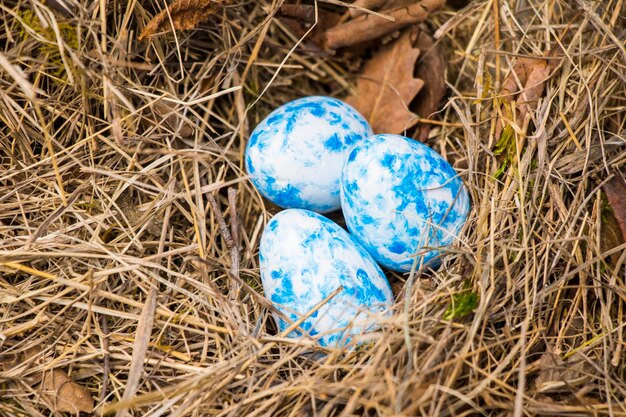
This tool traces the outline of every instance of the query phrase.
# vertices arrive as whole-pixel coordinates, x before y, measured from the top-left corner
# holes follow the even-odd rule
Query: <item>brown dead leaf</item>
[[[625,242],[620,227],[620,226],[613,212],[610,207],[603,207],[601,211],[600,238],[600,249],[601,253],[605,253]],[[614,253],[607,258],[608,263],[613,267],[615,267],[619,261],[622,253]]]
[[[321,8],[317,8],[317,23],[316,20],[316,8],[314,5],[298,4],[283,4],[280,9],[280,19],[291,31],[296,37],[300,38],[306,35],[309,30],[313,27],[306,40],[305,46],[309,48],[312,53],[327,53],[325,32],[338,24],[342,16],[337,13]]]
[[[0,371],[6,372],[7,382],[11,383],[18,379],[23,383],[35,387],[40,394],[44,404],[53,412],[65,412],[77,415],[80,412],[93,413],[94,403],[89,391],[84,387],[76,383],[62,369],[54,369],[43,372],[32,369],[42,365],[45,361],[45,354],[42,348],[44,343],[35,343],[20,353],[0,354]]]
[[[366,10],[373,11],[378,10],[386,4],[388,0],[356,0],[351,4],[355,7],[348,10],[351,18],[355,18],[364,14],[366,14]]]
[[[188,138],[192,136],[194,132],[194,128],[192,124],[181,114],[174,104],[168,101],[160,100],[152,103],[153,104],[146,109],[146,123],[144,123],[146,128],[154,124],[160,124],[169,131],[177,134],[184,138]]]
[[[603,185],[605,200],[603,197],[600,216],[600,249],[603,254],[622,244],[626,241],[626,184],[620,172],[614,169],[612,178]],[[606,260],[613,268],[617,267],[621,257],[621,252],[611,254]]]
[[[519,91],[518,85],[523,86],[526,84],[528,77],[533,70],[535,66],[545,64],[545,61],[536,58],[520,57],[517,60],[511,72],[507,76],[503,82],[501,87],[500,94],[503,100],[511,101],[514,94]]]
[[[419,22],[425,21],[430,14],[440,8],[445,4],[445,0],[423,0],[418,2],[410,2],[410,4],[392,9],[386,9],[380,14],[371,14],[361,15],[344,23],[338,25],[330,29],[326,33],[326,43],[329,49],[337,49],[355,45],[373,40]]]
[[[411,104],[411,109],[422,118],[428,118],[439,109],[440,103],[446,92],[446,80],[445,76],[446,66],[446,62],[441,47],[435,43],[425,27],[420,27],[420,29],[415,45],[421,52],[417,65],[415,76],[424,81],[424,88],[421,89]],[[429,124],[421,124],[419,132],[419,140],[423,142],[427,139],[430,128]]]
[[[230,3],[233,0],[175,0],[169,6],[151,19],[139,36],[140,41],[155,35],[159,32],[164,32],[172,29],[179,30],[188,30],[196,28],[199,24],[205,21],[217,10],[219,6]]]
[[[18,365],[19,364],[19,360],[20,358],[18,354],[10,353],[6,354],[2,353],[0,353],[0,372],[7,371],[12,368]]]
[[[394,297],[398,299],[400,298],[400,295],[405,287],[405,282],[398,280],[391,283],[390,284]]]
[[[369,121],[374,133],[393,133],[398,134],[417,123],[417,119],[409,109],[409,105],[414,98],[424,85],[423,81],[414,77],[415,62],[420,55],[420,50],[414,44],[420,31],[415,27],[403,33],[401,37],[380,49],[366,64],[357,84],[357,95],[346,98],[346,102],[353,106]]]
[[[349,13],[351,18],[355,18],[364,14],[367,14],[367,10],[372,11],[380,11],[380,13],[384,15],[386,12],[386,10],[392,10],[401,7],[405,7],[410,5],[416,1],[414,0],[355,0],[352,4],[353,8],[349,8]],[[382,11],[379,10],[382,8],[386,9]]]
[[[608,202],[612,209],[614,217],[617,222],[622,233],[622,242],[626,240],[626,183],[623,177],[619,171],[615,170],[613,172],[613,176],[603,187],[607,197]]]
[[[510,103],[515,100],[518,105],[518,112],[515,118],[515,122],[520,128],[523,124],[527,114],[537,108],[539,98],[543,95],[545,83],[553,69],[556,67],[557,61],[548,59],[520,57],[517,61],[512,70],[507,76],[503,82],[499,94],[499,98],[504,107],[502,110],[502,117],[499,117],[496,126],[495,135],[496,139],[499,139],[505,126],[511,124],[504,119],[510,118]],[[544,54],[545,58],[550,58],[554,56],[554,51],[549,51]]]
[[[43,378],[41,386],[41,394],[47,401],[53,412],[65,412],[77,414],[80,412],[93,413],[94,405],[93,400],[88,390],[84,387],[74,382],[64,371],[57,369],[51,371],[45,372]]]
[[[538,392],[542,393],[549,392],[553,392],[565,389],[571,389],[572,386],[578,386],[582,385],[588,381],[589,374],[592,370],[589,365],[581,354],[576,353],[564,361],[559,355],[551,352],[546,352],[542,354],[539,363],[539,374],[535,381],[535,386]]]
[[[156,237],[160,237],[162,228],[163,222],[155,213],[149,210],[145,211],[140,209],[137,202],[133,197],[131,193],[126,191],[115,201],[120,211],[129,222],[130,226],[138,230],[145,227],[145,230],[150,234]]]

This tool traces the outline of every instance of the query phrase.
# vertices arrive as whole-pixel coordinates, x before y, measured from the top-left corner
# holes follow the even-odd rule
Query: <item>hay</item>
[[[471,191],[474,206],[461,243],[449,253],[440,271],[392,277],[399,291],[396,312],[373,343],[350,352],[328,351],[326,356],[308,357],[312,343],[278,336],[261,292],[257,256],[259,235],[271,212],[246,178],[241,158],[250,129],[277,105],[299,96],[315,94],[345,95],[354,83],[354,58],[307,55],[280,23],[267,17],[279,4],[248,2],[226,7],[198,30],[155,37],[151,43],[137,43],[137,34],[165,2],[52,2],[4,0],[0,7],[0,288],[0,416],[49,415],[36,384],[43,371],[62,368],[97,399],[97,414],[103,411],[141,416],[378,415],[626,415],[625,272],[626,244],[606,247],[602,224],[606,203],[600,190],[612,167],[625,168],[625,13],[623,1],[474,1],[461,11],[446,10],[431,16],[447,55],[450,96],[427,142],[454,163]],[[503,158],[495,155],[493,91],[487,91],[489,72],[497,89],[518,56],[540,56],[554,48],[563,59],[546,84],[546,93],[510,148],[510,164],[496,180]],[[451,319],[450,304],[462,293],[479,295],[475,312]],[[237,213],[234,245],[223,237]],[[212,193],[224,217],[220,220],[206,195]]]

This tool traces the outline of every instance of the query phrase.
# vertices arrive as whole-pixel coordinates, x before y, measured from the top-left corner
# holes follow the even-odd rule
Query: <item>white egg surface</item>
[[[262,284],[266,296],[278,310],[284,314],[291,322],[295,322],[340,287],[344,289],[302,322],[298,330],[289,333],[289,337],[301,337],[303,332],[317,339],[321,346],[338,347],[344,346],[357,335],[376,330],[379,326],[378,322],[389,310],[393,302],[393,296],[388,282],[384,274],[368,253],[343,229],[323,216],[308,210],[290,209],[276,214],[266,226],[261,238],[259,255]],[[290,324],[275,314],[280,331],[286,330]]]
[[[351,146],[373,134],[369,124],[355,109],[339,100],[330,97],[313,96],[298,99],[283,105],[272,112],[254,129],[248,142],[245,154],[245,164],[251,180],[262,195],[282,208],[302,208],[324,213],[340,209],[339,181],[343,164]]]
[[[427,146],[416,141],[399,135],[379,134],[361,142],[353,148],[343,168],[341,184],[341,200],[343,213],[350,233],[380,264],[395,271],[406,272],[410,271],[414,263],[419,267],[428,263],[433,266],[437,263],[432,260],[441,253],[440,249],[454,242],[466,220],[470,209],[470,200],[467,190],[451,165],[436,152]]]

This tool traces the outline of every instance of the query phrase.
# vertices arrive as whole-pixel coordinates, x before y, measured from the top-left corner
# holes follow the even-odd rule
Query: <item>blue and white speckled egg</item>
[[[340,287],[344,288],[300,325],[300,329],[317,339],[321,346],[340,347],[349,343],[353,336],[376,330],[380,319],[388,312],[393,302],[393,296],[388,282],[384,274],[368,253],[343,229],[328,219],[311,211],[299,209],[289,209],[276,214],[264,229],[260,244],[260,263],[261,277],[265,295],[277,309],[293,322],[300,318]],[[289,325],[286,321],[275,315],[280,331],[284,331]],[[300,337],[302,332],[293,330],[289,337]]]
[[[341,188],[341,205],[348,228],[354,238],[382,265],[395,271],[406,272],[410,271],[415,260],[417,268],[427,263],[434,267],[433,258],[440,254],[440,250],[432,249],[453,244],[466,220],[470,209],[470,202],[467,190],[451,165],[432,149],[418,142],[399,135],[381,134],[371,137],[355,146],[351,151],[342,171]]]
[[[253,183],[263,196],[282,208],[300,208],[312,210],[323,213],[340,209],[339,181],[343,164],[351,146],[373,134],[369,124],[355,109],[339,100],[329,97],[313,96],[298,99],[281,106],[269,115],[254,129],[247,146],[245,156],[246,169]]]

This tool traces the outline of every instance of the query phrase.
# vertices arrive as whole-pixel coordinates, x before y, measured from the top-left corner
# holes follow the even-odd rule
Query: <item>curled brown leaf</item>
[[[139,36],[140,41],[155,35],[160,32],[170,31],[170,29],[181,30],[188,30],[196,28],[199,24],[205,21],[222,5],[230,3],[233,0],[176,0],[151,19]]]
[[[445,2],[444,0],[422,0],[421,2],[396,8],[385,12],[385,16],[377,15],[362,15],[345,23],[336,26],[330,29],[326,33],[327,46],[331,49],[336,49],[354,45],[375,39],[418,22],[423,22],[427,18],[429,14],[442,7]]]

